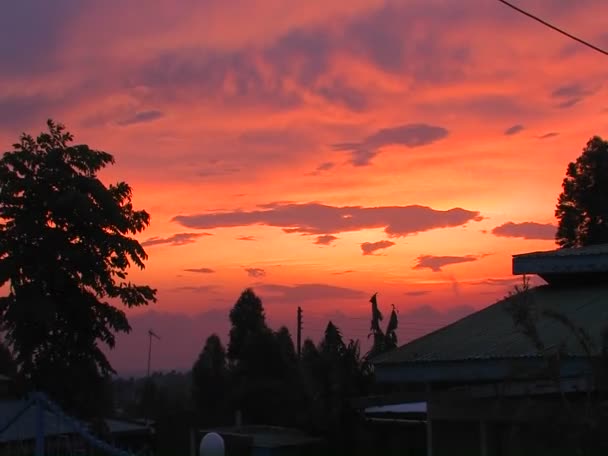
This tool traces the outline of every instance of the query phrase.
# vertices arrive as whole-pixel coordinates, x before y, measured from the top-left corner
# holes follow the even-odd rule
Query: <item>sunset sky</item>
[[[592,134],[604,135],[608,118],[607,58],[492,0],[323,0],[140,0],[22,0],[4,3],[0,20],[0,151],[9,150],[21,132],[42,132],[48,116],[67,125],[77,141],[114,154],[117,164],[102,174],[106,183],[124,179],[133,186],[135,205],[151,212],[151,227],[139,237],[150,257],[145,271],[131,271],[131,279],[158,288],[158,303],[132,313],[133,333],[122,338],[111,358],[119,372],[145,371],[148,327],[163,337],[154,347],[154,368],[189,368],[208,335],[216,330],[226,342],[229,309],[244,288],[251,286],[263,299],[270,325],[294,327],[297,305],[304,309],[304,336],[317,340],[329,318],[341,327],[346,338],[368,339],[369,298],[375,291],[386,315],[394,303],[399,310],[401,343],[499,299],[516,283],[511,273],[511,254],[554,248],[554,209],[568,162],[576,158]],[[518,5],[601,47],[608,47],[608,3],[602,0],[513,0]]]

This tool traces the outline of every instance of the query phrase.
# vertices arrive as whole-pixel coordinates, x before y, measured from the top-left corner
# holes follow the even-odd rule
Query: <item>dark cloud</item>
[[[193,243],[199,238],[205,236],[211,236],[211,233],[178,233],[166,238],[157,237],[153,237],[146,240],[141,243],[142,246],[150,246],[166,244],[174,246],[178,246]]]
[[[207,164],[200,168],[196,173],[197,176],[205,178],[209,178],[225,176],[238,173],[241,171],[241,168],[233,164],[217,160],[212,160]]]
[[[429,269],[435,272],[441,272],[443,267],[450,265],[475,261],[477,261],[480,257],[475,255],[457,256],[444,256],[422,255],[417,258],[417,262],[413,268],[414,269]]]
[[[315,243],[315,244],[322,245],[331,245],[335,240],[339,239],[338,237],[331,235],[321,235],[316,238]]]
[[[316,169],[312,172],[307,175],[315,176],[319,175],[324,172],[329,170],[335,167],[335,163],[333,162],[324,162],[320,164],[319,164]]]
[[[473,220],[478,221],[482,219],[479,212],[456,208],[443,211],[417,205],[407,206],[364,207],[358,206],[335,207],[318,203],[272,203],[259,210],[207,213],[175,216],[172,220],[186,227],[201,229],[209,229],[225,227],[249,226],[258,224],[282,228],[287,232],[319,235],[334,234],[372,228],[383,228],[389,236],[404,236],[434,229],[461,226]]]
[[[472,285],[499,286],[498,287],[508,286],[512,286],[521,283],[521,278],[517,277],[512,277],[510,278],[489,278],[477,281],[471,282]]]
[[[383,240],[375,242],[365,242],[360,245],[363,255],[372,255],[379,250],[385,249],[395,245],[395,243],[387,240]]]
[[[370,164],[372,159],[379,153],[382,147],[392,145],[402,145],[410,148],[421,147],[448,137],[448,132],[445,128],[426,124],[407,124],[400,126],[380,129],[360,142],[335,144],[332,146],[334,150],[343,151],[347,151],[351,153],[351,163],[355,166],[366,166]]]
[[[253,236],[240,236],[236,238],[236,240],[243,241],[256,241],[257,239]]]
[[[598,90],[585,87],[579,83],[572,83],[574,84],[569,84],[558,87],[550,94],[552,98],[558,101],[557,108],[568,108],[577,104],[588,96],[592,95]]]
[[[39,2],[35,0],[22,0],[17,2],[3,3],[0,18],[0,61],[3,62],[2,69],[3,74],[9,76],[19,75],[40,74],[59,69],[63,60],[56,56],[65,51],[63,39],[66,30],[87,7],[84,3],[78,0],[57,0],[53,2]]]
[[[218,286],[214,285],[199,285],[197,286],[185,286],[177,287],[172,290],[177,291],[182,291],[200,293],[214,293],[218,291]]]
[[[557,132],[551,132],[547,133],[537,137],[539,139],[547,139],[558,136],[560,134]]]
[[[118,122],[118,125],[127,126],[135,124],[144,123],[150,122],[164,117],[164,113],[160,111],[156,110],[145,111],[139,112],[125,119]]]
[[[337,299],[357,299],[366,297],[367,293],[354,289],[324,284],[300,284],[291,286],[270,284],[265,284],[257,287],[260,291],[260,295],[266,295],[270,299],[279,299],[286,302],[317,301],[321,298],[326,300]]]
[[[427,295],[431,293],[429,290],[416,290],[418,291],[413,291],[405,292],[404,294],[408,296],[415,297]]]
[[[183,270],[186,272],[199,273],[204,274],[208,274],[215,273],[215,270],[205,267],[202,267],[198,268],[188,268]]]
[[[471,9],[458,2],[449,2],[431,7],[425,2],[387,2],[380,7],[370,11],[354,19],[344,30],[340,47],[351,54],[367,60],[383,71],[400,75],[406,74],[423,83],[431,83],[453,81],[464,76],[464,69],[471,60],[470,49],[466,44],[442,38],[445,23],[466,23],[471,18]]]
[[[524,128],[524,126],[520,124],[516,124],[506,130],[505,130],[504,134],[508,136],[517,134],[517,133],[521,132]]]
[[[351,273],[356,272],[353,270],[343,270],[345,271],[341,271],[333,272],[332,275],[342,275]]]
[[[260,268],[244,268],[249,277],[256,278],[266,277],[266,272],[264,269]]]
[[[144,86],[153,90],[142,100],[150,102],[200,101],[215,102],[242,107],[262,104],[276,110],[289,109],[301,106],[302,100],[296,89],[288,89],[280,77],[265,78],[258,62],[259,54],[249,49],[226,53],[215,52],[203,49],[175,49],[165,51],[139,66],[135,73],[129,76],[127,89]],[[225,83],[230,78],[230,89]]]
[[[475,312],[474,308],[470,306],[464,305],[452,307],[440,310],[429,305],[424,305],[400,312],[400,317],[403,321],[436,322],[437,326],[439,327],[446,323],[446,321],[454,321]]]
[[[555,225],[546,223],[526,222],[520,223],[508,222],[496,227],[492,230],[492,234],[503,237],[512,237],[528,239],[549,240],[554,240],[557,228]]]
[[[334,79],[331,83],[320,88],[316,92],[327,101],[334,104],[341,105],[353,111],[363,111],[367,109],[369,105],[369,102],[366,93],[350,86],[340,79]]]

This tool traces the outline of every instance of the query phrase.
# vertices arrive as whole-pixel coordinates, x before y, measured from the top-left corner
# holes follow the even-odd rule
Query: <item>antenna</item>
[[[148,379],[150,377],[151,361],[152,340],[153,337],[159,340],[161,339],[160,336],[159,336],[150,329],[148,330],[149,342],[148,358],[147,369],[147,375]]]

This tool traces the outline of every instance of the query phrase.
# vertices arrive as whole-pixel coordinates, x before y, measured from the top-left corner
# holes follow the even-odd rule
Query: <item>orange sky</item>
[[[553,211],[567,163],[577,157],[592,134],[603,135],[608,114],[605,81],[608,59],[491,0],[418,0],[386,1],[170,0],[83,2],[79,0],[23,1],[7,4],[0,19],[0,143],[5,151],[22,131],[38,133],[48,116],[66,124],[79,141],[114,154],[118,163],[104,174],[105,181],[125,179],[134,187],[136,205],[151,212],[152,225],[141,237],[151,258],[146,269],[131,276],[159,288],[159,301],[150,313],[133,315],[134,331],[112,356],[119,370],[145,366],[145,330],[152,325],[168,340],[158,346],[157,367],[187,367],[211,331],[225,332],[228,309],[243,288],[252,285],[263,298],[271,324],[292,324],[298,304],[305,310],[305,335],[317,338],[329,316],[341,324],[346,337],[366,337],[370,295],[378,290],[380,305],[387,314],[392,303],[400,309],[402,341],[498,299],[513,285],[510,258],[513,253],[553,248]],[[600,1],[519,0],[517,4],[597,45],[608,47],[605,20],[608,4]]]

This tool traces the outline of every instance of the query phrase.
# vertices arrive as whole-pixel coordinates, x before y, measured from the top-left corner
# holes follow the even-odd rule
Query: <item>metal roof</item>
[[[34,439],[36,435],[36,405],[33,405],[26,411],[8,428],[0,435],[0,442],[19,441],[25,441]],[[63,421],[50,412],[45,411],[44,416],[44,432],[46,436],[54,436],[74,433],[68,422]],[[24,400],[10,400],[8,401],[0,401],[0,426],[4,427],[5,423],[7,423],[25,407],[28,401]]]
[[[599,244],[582,247],[568,248],[556,249],[548,251],[539,251],[520,254],[513,255],[514,258],[533,257],[568,257],[584,255],[604,255],[608,254],[608,244]]]
[[[399,414],[418,413],[427,413],[427,402],[414,402],[412,403],[403,403],[386,405],[374,406],[365,408],[364,411],[366,414],[387,413]]]
[[[390,352],[378,356],[372,362],[376,365],[384,365],[441,361],[456,361],[518,358],[539,356],[531,341],[517,329],[508,310],[510,304],[517,298],[512,297],[500,301],[451,324],[406,344]],[[528,302],[540,310],[551,310],[564,316],[577,326],[585,330],[593,340],[595,353],[600,353],[602,341],[602,332],[608,324],[608,285],[597,285],[565,288],[545,286],[530,289]],[[541,338],[548,350],[555,350],[564,342],[568,356],[586,356],[585,352],[570,330],[554,319],[545,316],[539,318],[537,325]]]

